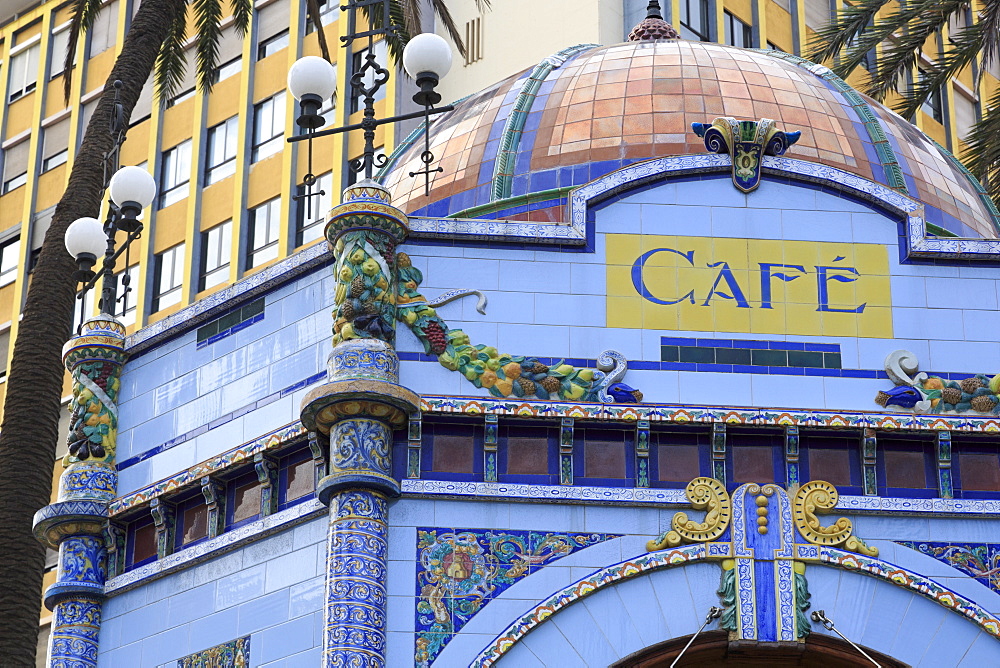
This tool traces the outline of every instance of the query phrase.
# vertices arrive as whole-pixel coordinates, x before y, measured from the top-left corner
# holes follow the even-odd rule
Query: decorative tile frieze
[[[417,528],[415,665],[423,667],[429,666],[448,642],[478,613],[491,601],[515,583],[563,557],[585,548],[620,536],[616,534],[437,528]]]
[[[250,658],[250,637],[249,635],[185,656],[177,661],[177,668],[243,668],[251,665]]]
[[[644,554],[597,571],[555,592],[537,605],[529,609],[496,637],[476,658],[470,665],[475,668],[485,668],[496,663],[507,650],[546,619],[563,608],[597,591],[605,586],[626,580],[664,568],[704,560],[708,551],[703,543],[659,552]]]
[[[853,553],[830,547],[820,547],[818,560],[838,567],[863,573],[905,588],[930,599],[968,618],[992,636],[1000,638],[1000,619],[972,601],[930,579],[876,558]]]
[[[801,410],[776,408],[729,408],[673,404],[608,404],[541,401],[515,401],[478,397],[463,397],[426,395],[421,398],[421,408],[425,413],[482,414],[490,413],[517,417],[572,418],[588,420],[671,422],[680,423],[719,423],[753,425],[846,428],[861,429],[938,431],[942,430],[981,433],[1000,432],[1000,418],[970,415],[928,415],[866,411]]]
[[[967,542],[956,543],[950,542],[893,541],[898,544],[910,548],[944,563],[968,575],[985,586],[1000,593],[1000,544]]]

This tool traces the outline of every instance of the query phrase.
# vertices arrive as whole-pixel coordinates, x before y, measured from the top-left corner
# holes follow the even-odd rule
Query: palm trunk
[[[127,122],[175,15],[185,10],[185,0],[143,0],[130,28],[75,159],[65,194],[58,204],[34,270],[15,344],[8,379],[0,441],[0,566],[5,572],[0,602],[0,646],[3,650],[3,666],[35,666],[45,548],[32,536],[32,514],[50,502],[52,476],[57,440],[67,435],[57,433],[64,372],[60,352],[71,331],[76,284],[72,276],[76,265],[65,249],[63,240],[68,224],[82,216],[98,216],[103,194],[102,156],[112,148],[113,141],[108,130],[115,79],[124,83],[121,95]]]

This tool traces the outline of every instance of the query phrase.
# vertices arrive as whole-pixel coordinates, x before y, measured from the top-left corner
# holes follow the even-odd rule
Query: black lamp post
[[[65,237],[66,249],[77,259],[78,269],[75,276],[83,284],[80,294],[80,299],[101,280],[101,300],[99,306],[100,312],[113,316],[117,315],[115,305],[117,289],[117,277],[114,272],[116,261],[123,254],[127,254],[131,243],[140,237],[143,227],[137,217],[145,207],[151,204],[156,191],[154,179],[147,171],[139,167],[127,166],[117,171],[112,178],[109,186],[110,196],[109,213],[103,225],[97,219],[88,217],[77,219],[68,227]],[[128,234],[123,244],[117,246],[116,235],[119,230]],[[100,270],[95,273],[93,268],[100,254],[104,256]],[[122,313],[127,309],[123,303]]]
[[[424,110],[380,119],[375,118],[375,94],[388,82],[389,71],[378,64],[371,46],[375,35],[388,36],[397,29],[389,23],[388,0],[354,0],[343,7],[350,11],[350,23],[352,31],[355,21],[354,14],[359,7],[382,4],[382,27],[341,37],[348,46],[356,38],[368,37],[369,48],[363,65],[352,75],[350,83],[364,103],[362,122],[341,127],[317,131],[326,121],[319,113],[324,100],[332,96],[336,86],[336,71],[330,63],[318,56],[306,56],[295,62],[288,74],[288,90],[299,102],[300,114],[295,122],[305,133],[288,138],[288,142],[309,141],[308,171],[303,180],[310,189],[316,179],[312,172],[312,139],[359,129],[363,130],[365,141],[363,155],[349,162],[349,169],[371,179],[374,168],[385,166],[387,157],[375,155],[375,130],[379,126],[432,115],[453,110],[453,106],[434,107],[442,98],[434,89],[452,65],[452,52],[446,41],[435,33],[422,33],[409,40],[403,52],[403,67],[420,88],[411,98]],[[425,187],[429,189],[429,174],[443,170],[428,168],[434,158],[427,145],[421,158],[427,168],[409,175],[425,174]]]

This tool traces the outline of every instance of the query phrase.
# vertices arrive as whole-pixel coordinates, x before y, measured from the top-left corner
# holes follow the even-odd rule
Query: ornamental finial
[[[648,5],[646,18],[636,25],[628,36],[627,41],[652,41],[666,39],[676,39],[680,37],[677,31],[663,18],[658,0],[650,0]]]

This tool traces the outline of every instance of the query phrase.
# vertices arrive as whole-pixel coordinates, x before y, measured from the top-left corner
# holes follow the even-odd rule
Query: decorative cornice
[[[312,499],[227,532],[217,537],[180,550],[163,558],[127,572],[108,581],[105,586],[105,595],[123,592],[150,581],[215,557],[263,537],[325,514],[327,509],[317,499]]]
[[[682,489],[571,486],[405,479],[400,483],[404,496],[423,497],[475,498],[481,500],[533,503],[543,502],[668,507],[685,507],[689,504]],[[912,498],[853,496],[841,495],[836,508],[844,513],[883,515],[889,514],[948,517],[1000,517],[1000,500],[962,500],[935,498]]]
[[[1000,417],[968,415],[928,415],[866,411],[803,410],[776,408],[734,408],[673,404],[612,404],[506,400],[483,397],[478,398],[431,395],[426,395],[421,398],[421,410],[426,413],[488,414],[557,419],[568,417],[583,419],[622,421],[649,420],[653,422],[696,423],[720,423],[765,426],[790,426],[889,430],[948,431],[983,433],[1000,432]]]

